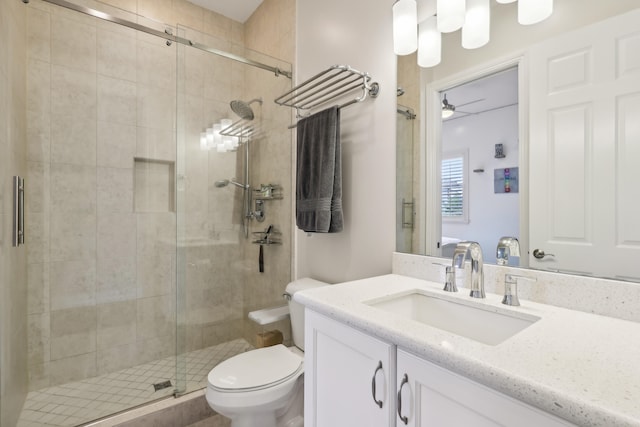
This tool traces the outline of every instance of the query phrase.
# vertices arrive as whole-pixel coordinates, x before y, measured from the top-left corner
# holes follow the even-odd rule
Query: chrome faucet
[[[470,254],[471,262],[471,279],[470,296],[476,298],[485,298],[483,271],[483,259],[482,250],[478,242],[465,241],[457,244],[454,253],[452,261],[452,265],[463,269],[467,254],[468,252]]]
[[[500,238],[496,250],[496,263],[503,266],[508,265],[509,256],[513,256],[520,257],[520,248],[519,241],[514,237],[510,237],[506,236]]]

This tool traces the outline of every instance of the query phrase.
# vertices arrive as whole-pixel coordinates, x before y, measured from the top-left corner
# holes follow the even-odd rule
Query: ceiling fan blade
[[[486,98],[483,98],[479,99],[465,103],[456,105],[456,108],[461,107],[475,103],[480,102],[486,100]]]

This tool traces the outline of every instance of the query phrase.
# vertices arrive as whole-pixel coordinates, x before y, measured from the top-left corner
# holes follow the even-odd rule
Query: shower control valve
[[[255,210],[251,214],[256,221],[261,222],[265,221],[264,201],[259,199],[258,199],[256,200],[255,201]]]

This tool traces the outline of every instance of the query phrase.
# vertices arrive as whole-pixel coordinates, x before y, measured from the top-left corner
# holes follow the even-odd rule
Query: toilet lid
[[[211,370],[208,376],[208,383],[219,389],[237,390],[257,388],[281,381],[294,374],[301,366],[303,359],[289,350],[283,344],[249,351],[232,357],[221,363]]]

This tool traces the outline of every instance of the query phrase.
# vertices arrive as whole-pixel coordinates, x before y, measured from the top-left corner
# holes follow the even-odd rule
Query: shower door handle
[[[13,200],[14,204],[13,211],[13,231],[12,242],[14,248],[25,243],[24,228],[24,179],[18,176],[13,176]]]

